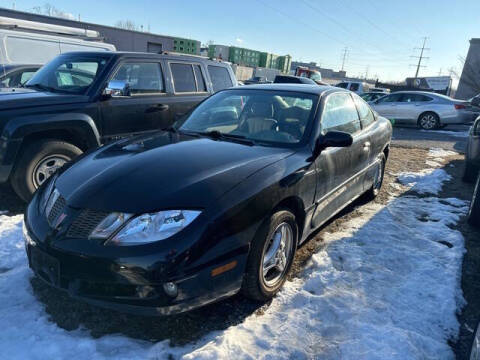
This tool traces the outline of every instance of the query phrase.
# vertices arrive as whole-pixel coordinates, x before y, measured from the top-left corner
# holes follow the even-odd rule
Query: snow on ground
[[[21,216],[12,217],[0,215],[0,319],[0,355],[10,359],[166,359],[174,358],[199,359],[235,358],[240,359],[453,359],[454,355],[446,342],[458,334],[456,311],[463,303],[460,285],[462,256],[465,250],[461,233],[451,228],[467,210],[467,203],[457,199],[441,199],[430,197],[405,196],[394,199],[386,206],[371,204],[362,207],[362,215],[348,222],[342,232],[324,233],[325,247],[313,256],[301,277],[287,283],[262,316],[250,315],[243,323],[221,331],[210,333],[200,340],[184,347],[170,347],[167,341],[153,344],[113,334],[94,340],[86,330],[66,331],[49,321],[43,305],[33,295],[29,280],[32,275],[28,268],[21,237]],[[447,177],[439,174],[438,169],[421,175],[417,181],[436,189]]]

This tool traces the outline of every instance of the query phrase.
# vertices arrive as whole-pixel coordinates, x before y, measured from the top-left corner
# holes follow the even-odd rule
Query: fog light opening
[[[177,297],[178,293],[178,288],[176,284],[172,282],[168,282],[163,284],[163,288],[166,294],[171,297],[173,298]]]

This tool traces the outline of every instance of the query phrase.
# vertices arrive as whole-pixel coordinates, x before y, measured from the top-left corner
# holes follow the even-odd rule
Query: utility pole
[[[364,77],[366,81],[368,78],[369,69],[369,65],[366,66],[365,77]]]
[[[421,48],[415,48],[415,50],[420,50],[420,56],[410,56],[413,58],[418,58],[418,62],[416,66],[415,79],[418,78],[419,71],[421,67],[426,67],[421,65],[422,64],[422,60],[427,59],[429,58],[427,57],[425,57],[424,54],[425,51],[430,49],[425,47],[427,39],[427,37],[424,37],[423,40],[423,44]],[[414,66],[416,65],[411,65]]]
[[[348,52],[348,47],[345,47],[343,50],[342,62],[341,71],[344,71],[344,67],[346,59]]]
[[[438,76],[441,76],[442,72],[442,68],[441,67],[438,73]]]

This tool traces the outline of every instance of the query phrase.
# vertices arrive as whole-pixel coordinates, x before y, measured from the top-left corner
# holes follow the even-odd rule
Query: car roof
[[[194,60],[206,62],[223,66],[229,65],[227,63],[216,60],[212,60],[208,58],[196,55],[183,54],[177,53],[167,53],[169,52],[161,53],[138,52],[118,51],[74,51],[61,54],[64,55],[76,55],[93,56],[97,55],[115,57],[131,57],[154,58],[164,58],[178,60],[184,60],[187,58],[191,60]]]
[[[250,89],[261,90],[265,90],[288,91],[299,92],[315,94],[320,95],[328,91],[338,91],[349,92],[343,89],[327,86],[304,84],[280,83],[274,83],[272,84],[259,84],[247,85],[239,87],[231,88],[229,89],[236,90]]]

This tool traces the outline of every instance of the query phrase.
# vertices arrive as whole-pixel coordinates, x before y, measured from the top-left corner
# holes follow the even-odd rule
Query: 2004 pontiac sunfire
[[[290,85],[274,84],[240,87],[222,91],[210,97],[168,130],[119,141],[85,155],[50,178],[36,193],[25,215],[26,245],[30,266],[38,277],[52,285],[97,305],[143,314],[167,314],[185,311],[240,292],[255,300],[266,300],[275,295],[284,283],[297,247],[317,228],[362,194],[373,199],[381,187],[392,131],[389,121],[379,116],[357,95],[339,88],[310,85]]]

